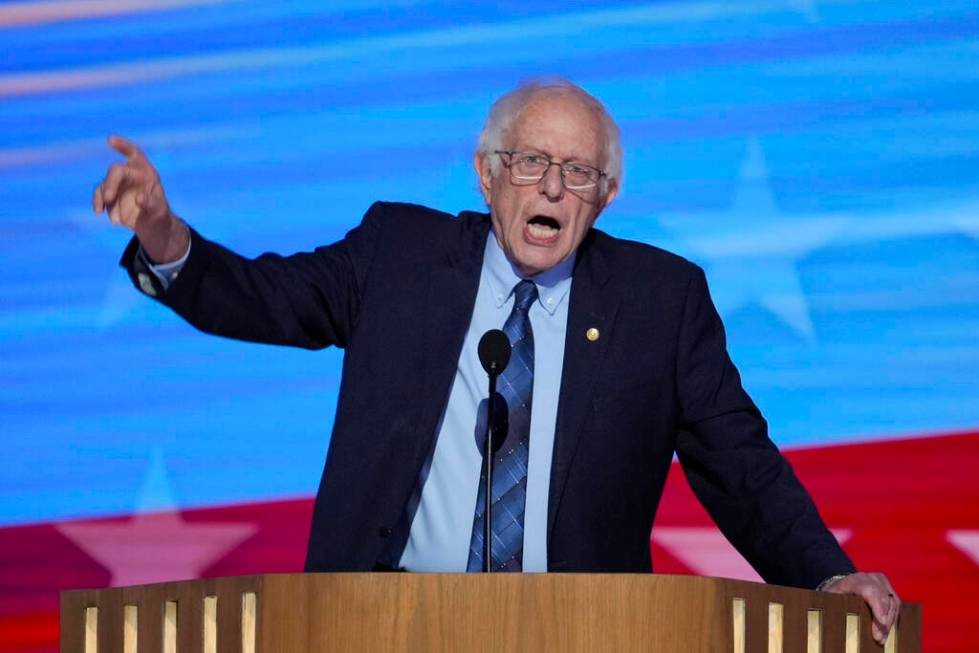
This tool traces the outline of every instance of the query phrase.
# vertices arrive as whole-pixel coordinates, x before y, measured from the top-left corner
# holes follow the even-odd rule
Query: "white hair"
[[[548,92],[566,93],[573,96],[589,109],[594,111],[600,122],[603,140],[604,161],[600,162],[600,166],[606,173],[607,177],[603,178],[603,192],[610,180],[614,180],[621,186],[623,171],[621,139],[618,127],[602,103],[580,87],[563,78],[543,78],[521,82],[515,89],[499,97],[491,107],[486,121],[478,139],[477,153],[490,157],[492,175],[496,176],[499,172],[500,163],[498,157],[493,156],[496,151],[505,149],[503,143],[504,135],[512,126],[521,113],[539,93]]]

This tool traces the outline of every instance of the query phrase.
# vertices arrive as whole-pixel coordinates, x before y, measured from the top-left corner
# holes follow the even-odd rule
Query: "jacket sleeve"
[[[253,259],[247,259],[214,242],[208,240],[192,229],[190,255],[168,288],[164,287],[138,254],[139,244],[134,237],[120,260],[137,289],[169,307],[191,324],[204,332],[247,341],[316,349],[332,345],[345,347],[351,338],[381,228],[384,205],[376,202],[361,223],[337,243],[289,256],[267,253]]]
[[[831,575],[854,572],[854,566],[822,520],[815,505],[786,460],[768,436],[766,422],[742,386],[738,372],[728,355],[722,323],[710,298],[703,271],[696,267],[689,281],[678,345],[677,374],[680,420],[677,441],[677,454],[693,491],[717,523],[722,532],[767,582],[813,589]]]

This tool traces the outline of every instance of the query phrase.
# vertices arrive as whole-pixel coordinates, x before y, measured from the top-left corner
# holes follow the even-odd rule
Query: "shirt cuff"
[[[816,591],[825,591],[827,587],[828,587],[848,576],[850,574],[842,574],[838,575],[835,575],[824,580],[816,587]]]
[[[157,278],[165,290],[169,288],[188,259],[190,252],[190,243],[187,250],[182,257],[173,262],[162,264],[153,264],[145,253],[141,245],[138,250],[138,255],[146,266]]]

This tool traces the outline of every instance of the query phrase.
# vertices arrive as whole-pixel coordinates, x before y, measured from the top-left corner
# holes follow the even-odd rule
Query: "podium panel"
[[[64,591],[61,600],[61,653],[273,653],[359,651],[655,651],[665,653],[920,653],[921,607],[917,604],[903,604],[899,622],[884,648],[872,641],[870,611],[860,598],[728,579],[650,574],[490,574],[318,573],[217,578],[110,589]]]

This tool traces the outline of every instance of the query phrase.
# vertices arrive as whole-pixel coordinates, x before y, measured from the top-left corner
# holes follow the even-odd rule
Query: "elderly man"
[[[513,342],[514,356],[501,378],[509,425],[492,480],[494,570],[650,572],[649,534],[672,456],[676,452],[697,495],[730,540],[768,582],[861,594],[873,608],[875,636],[881,641],[895,620],[900,603],[884,575],[857,573],[767,433],[765,422],[744,390],[726,351],[723,329],[699,267],[655,247],[616,239],[592,228],[598,216],[615,198],[622,175],[618,129],[599,101],[569,82],[524,84],[498,100],[491,109],[473,161],[490,215],[472,212],[451,216],[419,206],[378,203],[342,241],[307,253],[246,260],[197,234],[171,212],[156,170],[134,144],[113,136],[109,143],[128,159],[112,167],[94,194],[93,208],[136,232],[122,259],[136,286],[205,331],[240,339],[313,348],[335,345],[347,349],[334,430],[313,516],[307,570],[480,570],[484,564],[480,439],[486,419],[486,380],[477,358],[477,342],[487,329],[502,328]]]

